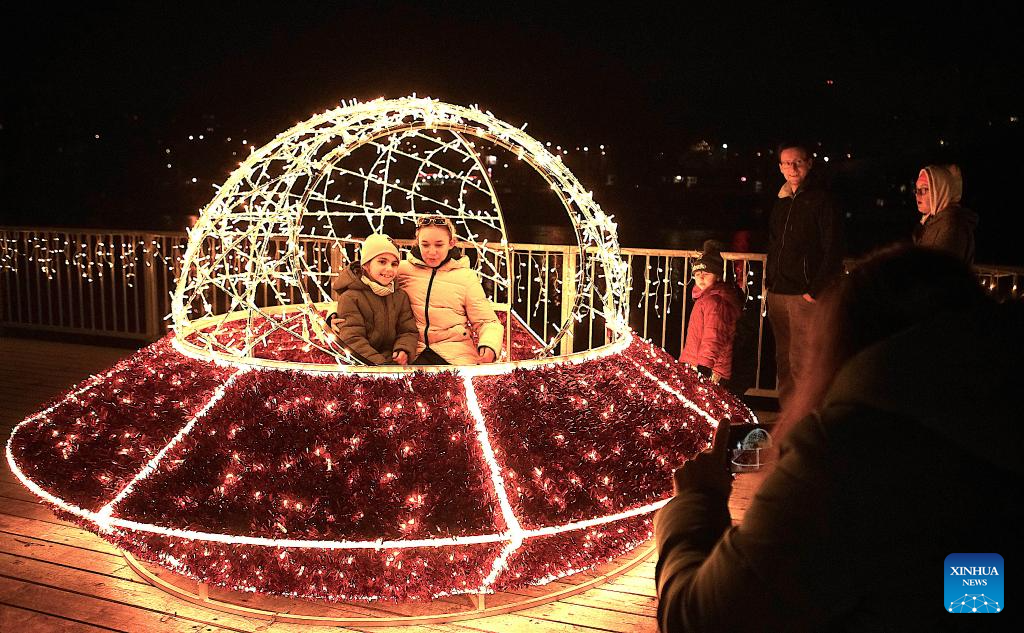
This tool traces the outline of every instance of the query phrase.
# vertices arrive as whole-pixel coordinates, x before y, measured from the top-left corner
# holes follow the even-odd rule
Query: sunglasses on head
[[[426,216],[418,219],[417,226],[421,227],[435,225],[448,226],[448,220],[442,216]]]

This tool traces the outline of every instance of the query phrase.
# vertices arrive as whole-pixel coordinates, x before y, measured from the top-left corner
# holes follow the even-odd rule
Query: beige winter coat
[[[420,338],[417,344],[417,355],[428,346],[452,365],[474,364],[478,363],[478,350],[471,333],[476,330],[480,346],[491,348],[497,357],[501,353],[504,330],[484,293],[477,272],[470,268],[468,258],[464,256],[456,258],[456,251],[451,252],[453,257],[434,270],[416,256],[414,250],[400,264],[397,279],[398,285],[409,297]]]

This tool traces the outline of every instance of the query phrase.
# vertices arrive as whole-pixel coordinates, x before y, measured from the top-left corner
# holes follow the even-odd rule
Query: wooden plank
[[[547,633],[595,633],[612,629],[595,628],[587,625],[558,622],[516,614],[500,616],[495,616],[466,621],[460,624],[471,631],[481,631],[489,633],[520,633],[524,631],[543,631]]]
[[[32,502],[13,499],[6,497],[0,497],[0,514],[5,514],[61,525],[71,526],[74,524],[58,519],[48,507],[38,502]]]
[[[62,633],[100,633],[110,631],[119,633],[127,630],[108,626],[102,626],[52,615],[39,611],[18,606],[0,601],[0,631],[17,631],[21,633],[27,633],[60,631]]]
[[[606,585],[563,600],[568,603],[601,608],[610,611],[628,613],[652,617],[656,617],[657,605],[657,598],[650,596],[641,596],[633,594],[625,594],[609,590]]]
[[[98,617],[81,617],[84,621],[97,624],[118,622],[131,623],[130,630],[252,631],[266,629],[267,622],[201,608],[175,599],[144,583],[130,581],[36,560],[0,553],[0,600],[24,607],[44,610],[51,614],[74,618],[78,614],[93,614]],[[301,632],[302,627],[278,624],[275,630]]]
[[[0,532],[0,555],[6,555],[5,560],[21,559],[27,564],[34,562],[43,562],[60,567],[70,568],[141,584],[147,584],[134,573],[120,555],[77,547],[30,537]]]
[[[580,622],[585,622],[588,627],[608,631],[614,631],[618,633],[627,633],[641,631],[656,631],[657,625],[655,618],[645,615],[604,609],[590,606],[559,601],[517,612],[516,615],[535,618],[554,623],[571,625]]]
[[[652,574],[650,577],[640,577],[625,575],[619,577],[611,584],[610,588],[614,590],[623,591],[644,596],[656,596],[656,592]]]
[[[40,540],[107,554],[121,559],[120,552],[113,546],[96,535],[74,526],[51,524],[9,515],[0,514],[0,533],[18,537],[34,538]]]
[[[50,586],[19,581],[0,574],[0,601],[20,609],[45,612],[60,618],[110,628],[112,624],[122,627],[113,630],[145,631],[154,633],[192,631],[208,633],[254,630],[250,629],[226,628],[205,622],[199,622],[170,613],[163,613],[73,592],[69,592]]]
[[[39,498],[18,481],[11,474],[12,479],[4,478],[0,478],[0,497],[4,497],[23,501],[34,502],[38,502]]]

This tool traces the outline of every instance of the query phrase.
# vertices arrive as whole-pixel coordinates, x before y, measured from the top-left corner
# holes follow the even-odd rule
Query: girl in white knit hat
[[[337,318],[329,321],[341,341],[359,360],[371,365],[397,364],[406,365],[415,358],[418,336],[416,321],[407,293],[396,287],[395,281],[400,263],[400,253],[391,238],[383,234],[374,234],[365,239],[360,251],[360,259],[341,271],[332,283],[332,288],[340,293],[337,304]]]

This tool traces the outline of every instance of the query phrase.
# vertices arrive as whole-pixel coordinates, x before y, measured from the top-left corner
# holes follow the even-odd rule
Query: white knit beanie
[[[401,258],[398,250],[391,238],[384,234],[372,234],[365,239],[360,250],[360,263],[365,264],[371,261],[379,255],[386,253],[393,255],[396,259],[400,260]]]

